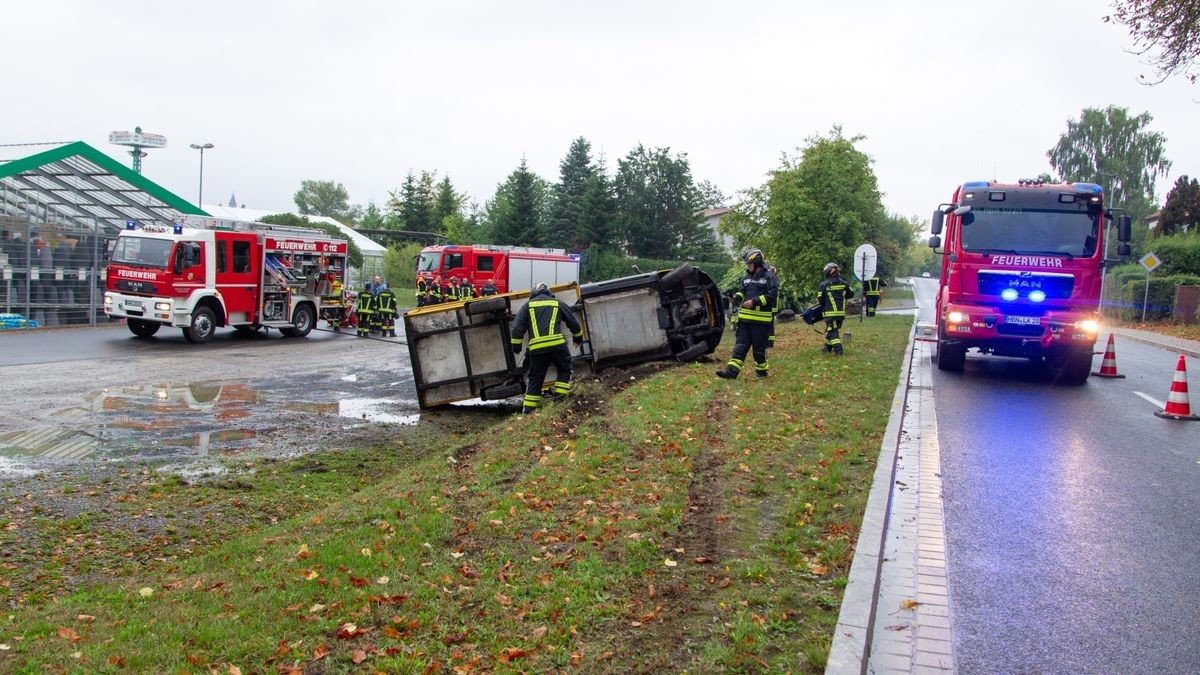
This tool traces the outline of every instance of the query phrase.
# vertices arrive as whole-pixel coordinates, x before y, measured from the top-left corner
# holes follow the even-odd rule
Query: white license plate
[[[1006,319],[1006,323],[1012,325],[1016,325],[1041,326],[1041,317],[1013,316],[1008,316]]]
[[[126,300],[124,304],[126,307],[130,307],[140,309],[145,309],[141,301]]]

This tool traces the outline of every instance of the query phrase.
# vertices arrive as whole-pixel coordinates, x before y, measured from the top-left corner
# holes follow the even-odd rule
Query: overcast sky
[[[292,196],[302,179],[333,179],[346,185],[353,203],[383,202],[409,170],[436,169],[482,204],[524,155],[532,169],[551,181],[572,138],[583,135],[608,156],[610,167],[637,142],[687,152],[696,179],[709,178],[728,194],[760,182],[782,154],[836,124],[867,139],[860,146],[872,156],[888,209],[924,217],[964,179],[1030,177],[1048,169],[1045,152],[1083,107],[1114,104],[1154,115],[1153,128],[1166,134],[1172,175],[1159,183],[1159,200],[1179,173],[1200,174],[1200,87],[1178,80],[1154,87],[1138,85],[1137,75],[1150,72],[1131,53],[1125,28],[1104,23],[1105,1],[1005,2],[711,2],[595,1],[277,2],[6,2],[0,52],[5,63],[0,143],[83,140],[127,162],[120,148],[107,144],[108,131],[141,128],[168,136],[169,148],[150,151],[144,174],[192,201],[197,197],[198,156],[189,143],[214,143],[205,156],[205,202],[226,202],[232,193],[249,208],[293,209]],[[0,148],[0,159],[28,155],[26,148]]]

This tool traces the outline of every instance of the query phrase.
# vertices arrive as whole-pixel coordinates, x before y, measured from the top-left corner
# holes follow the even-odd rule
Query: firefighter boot
[[[737,379],[740,373],[743,362],[738,359],[731,359],[724,369],[716,371],[717,376],[723,379]]]

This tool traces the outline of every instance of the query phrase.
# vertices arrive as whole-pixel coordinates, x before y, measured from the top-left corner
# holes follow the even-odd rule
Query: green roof
[[[0,215],[73,221],[84,226],[98,219],[103,226],[120,230],[126,221],[173,223],[183,214],[209,216],[202,209],[132,170],[106,154],[83,142],[74,142],[26,157],[0,164]]]

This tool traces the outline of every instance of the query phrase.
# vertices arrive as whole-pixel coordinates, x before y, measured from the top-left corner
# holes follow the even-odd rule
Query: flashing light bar
[[[132,220],[128,220],[125,224],[125,229],[127,230],[131,230],[135,229],[136,225],[136,221]]]
[[[984,189],[990,186],[992,184],[988,181],[971,181],[965,183],[962,185],[963,189],[969,190],[978,189]]]
[[[183,231],[183,226],[179,224],[173,224],[173,235],[182,235]]]
[[[1074,183],[1074,188],[1079,192],[1086,192],[1096,194],[1102,194],[1103,190],[1100,185],[1092,183]]]

